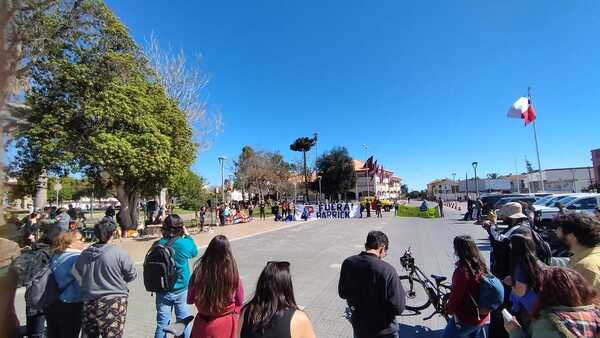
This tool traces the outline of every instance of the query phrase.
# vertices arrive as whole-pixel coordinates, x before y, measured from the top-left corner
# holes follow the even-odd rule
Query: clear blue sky
[[[388,169],[395,171],[411,189],[422,189],[430,179],[472,174],[471,161],[478,160],[481,174],[515,172],[515,159],[519,170],[524,172],[524,156],[537,166],[531,126],[524,129],[521,121],[505,118],[509,105],[532,86],[533,101],[536,107],[543,168],[591,165],[590,150],[600,146],[600,2],[596,1],[309,1],[173,1],[109,0],[108,4],[128,27],[135,40],[142,42],[153,32],[162,44],[183,49],[190,58],[202,53],[205,71],[212,77],[207,91],[210,109],[222,111],[225,131],[217,137],[210,150],[199,154],[193,169],[213,183],[221,181],[217,158],[220,153],[234,159],[245,144],[264,150],[279,151],[290,161],[301,156],[288,150],[289,144],[297,137],[319,132],[319,152],[339,145],[346,146],[353,157],[363,159],[362,143],[367,143],[371,153]]]

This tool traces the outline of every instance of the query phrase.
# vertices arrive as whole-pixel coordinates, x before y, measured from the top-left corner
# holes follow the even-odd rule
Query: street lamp
[[[322,179],[322,176],[318,175],[320,176],[317,177],[319,181],[319,197],[318,201],[320,204],[320,199],[322,195],[322,187],[321,183]]]
[[[221,168],[221,182],[222,198],[222,202],[225,203],[225,199],[224,180],[224,162],[226,159],[227,158],[223,155],[222,155],[218,157],[218,158]]]
[[[474,161],[472,164],[472,165],[474,169],[475,180],[476,190],[476,196],[479,197],[478,180],[477,174],[477,170],[478,162]]]

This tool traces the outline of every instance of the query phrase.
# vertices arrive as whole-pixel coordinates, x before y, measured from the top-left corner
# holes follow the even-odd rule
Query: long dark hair
[[[510,252],[510,265],[513,281],[516,281],[515,272],[518,264],[519,265],[526,279],[526,284],[537,292],[539,292],[541,269],[536,256],[536,246],[532,239],[528,236],[518,234],[511,236],[510,243],[511,247]]]
[[[598,295],[591,285],[581,274],[574,270],[568,268],[556,267],[548,267],[541,272],[540,279],[542,287],[539,294],[538,301],[531,316],[535,319],[539,318],[540,312],[545,309],[555,306],[559,306],[574,307],[594,304],[597,300]]]
[[[183,236],[185,232],[184,229],[184,221],[180,216],[176,214],[168,215],[163,222],[162,227],[162,231],[164,236],[168,238],[172,238],[176,237]]]
[[[285,310],[290,309],[298,310],[294,295],[289,262],[268,262],[258,279],[255,293],[252,299],[244,307],[246,315],[245,321],[253,332],[263,331],[271,325],[272,320],[277,317],[282,315]]]
[[[469,236],[456,236],[453,241],[454,250],[458,260],[456,263],[457,266],[462,266],[466,268],[472,276],[476,276],[479,274],[488,272],[486,264],[474,240]]]
[[[221,314],[231,302],[239,284],[239,275],[236,263],[227,237],[221,235],[217,235],[212,239],[207,248],[205,253],[196,264],[193,275],[193,284],[196,285],[195,303],[201,307],[207,314],[216,315]]]

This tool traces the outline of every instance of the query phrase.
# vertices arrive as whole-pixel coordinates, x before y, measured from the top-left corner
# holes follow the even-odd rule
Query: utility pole
[[[369,168],[367,168],[367,173],[366,171],[367,179],[367,197],[370,197],[370,181]],[[368,159],[367,157],[367,153],[368,145],[367,144],[363,144],[362,147],[364,148],[365,154],[365,161],[369,160]]]
[[[222,202],[225,203],[225,199],[224,180],[224,162],[226,159],[226,157],[222,155],[218,157],[219,163],[220,161],[221,173],[221,182],[222,198]]]

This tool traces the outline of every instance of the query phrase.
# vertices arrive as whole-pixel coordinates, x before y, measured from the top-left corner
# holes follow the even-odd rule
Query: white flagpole
[[[538,140],[537,136],[536,123],[534,118],[533,124],[533,128],[535,144],[537,156],[538,166],[540,176],[540,180],[541,192],[544,192],[545,190],[544,184],[543,173],[541,165],[540,154]],[[531,105],[531,87],[528,87],[528,98]]]

